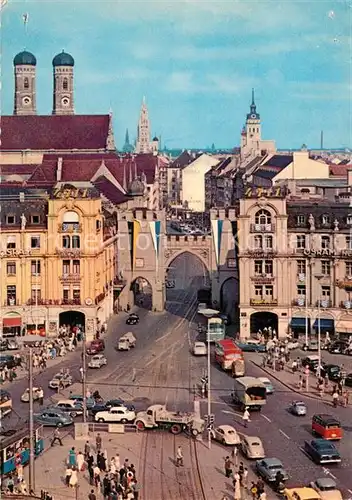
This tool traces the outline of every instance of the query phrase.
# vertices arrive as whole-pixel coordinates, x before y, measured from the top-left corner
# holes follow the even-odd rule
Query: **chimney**
[[[20,192],[19,195],[19,200],[22,204],[25,200],[25,194],[24,192]]]
[[[59,182],[61,181],[62,175],[62,165],[63,161],[62,157],[59,157],[58,160],[57,164],[56,181]]]

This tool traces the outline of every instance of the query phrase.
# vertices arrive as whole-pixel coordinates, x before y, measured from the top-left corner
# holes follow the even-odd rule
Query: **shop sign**
[[[325,257],[334,256],[335,254],[335,252],[333,250],[329,249],[304,249],[304,255],[308,256],[319,257]]]
[[[31,255],[31,251],[30,249],[24,250],[26,249],[6,249],[8,250],[0,251],[0,256],[1,258],[6,257],[20,257],[29,256]]]
[[[62,200],[67,199],[86,198],[90,195],[88,189],[83,189],[74,187],[74,186],[69,185],[65,185],[61,187],[53,190],[53,197],[56,199],[60,199]]]
[[[274,198],[281,198],[285,197],[287,193],[287,189],[283,187],[279,187],[269,188],[268,189],[261,187],[247,187],[244,194],[246,198],[259,198],[263,197]]]
[[[268,306],[268,305],[272,306],[276,306],[277,304],[277,299],[251,299],[250,301],[250,305],[255,306]]]

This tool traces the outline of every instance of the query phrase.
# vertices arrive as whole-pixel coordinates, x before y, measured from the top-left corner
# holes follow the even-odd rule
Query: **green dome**
[[[13,61],[14,66],[24,65],[28,65],[35,66],[37,62],[35,56],[31,53],[27,51],[22,51],[16,55]]]
[[[54,67],[61,66],[69,66],[73,67],[74,65],[74,61],[73,57],[69,54],[62,51],[62,52],[56,55],[53,59],[52,63]]]

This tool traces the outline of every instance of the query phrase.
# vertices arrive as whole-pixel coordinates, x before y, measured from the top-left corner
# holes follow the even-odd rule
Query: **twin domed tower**
[[[14,109],[14,115],[32,115],[36,114],[36,67],[37,61],[35,56],[31,53],[25,50],[16,55],[13,62],[14,66],[15,84]],[[73,76],[74,60],[72,56],[63,51],[55,56],[52,62],[53,68],[53,115],[69,115],[74,114],[74,104],[73,93],[74,81]]]

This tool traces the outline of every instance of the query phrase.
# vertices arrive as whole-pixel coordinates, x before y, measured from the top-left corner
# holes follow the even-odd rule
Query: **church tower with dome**
[[[73,72],[74,66],[74,60],[72,56],[63,51],[55,56],[52,61],[53,69],[53,106],[52,115],[74,115],[74,76]]]
[[[13,62],[14,66],[15,87],[14,104],[14,115],[36,115],[36,66],[37,62],[35,56],[31,53],[25,50],[16,55]]]

